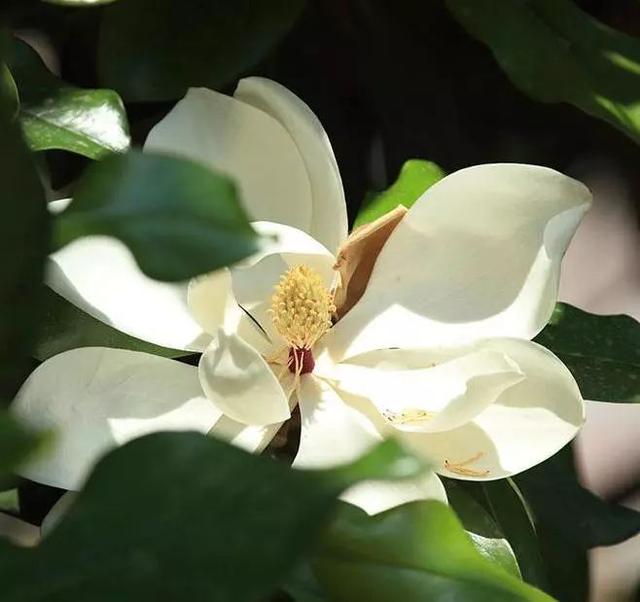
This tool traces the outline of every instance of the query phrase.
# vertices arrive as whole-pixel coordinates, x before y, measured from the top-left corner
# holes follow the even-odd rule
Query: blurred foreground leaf
[[[30,353],[37,334],[38,308],[38,297],[41,290],[44,263],[49,243],[49,218],[43,189],[38,178],[33,160],[23,141],[17,124],[10,122],[7,114],[0,110],[0,204],[3,214],[0,224],[0,279],[0,406],[12,399],[30,366]]]
[[[605,316],[593,315],[567,304],[558,303],[549,324],[534,340],[555,353],[568,367],[576,379],[585,398],[597,401],[630,402],[640,402],[640,323],[626,315]]]
[[[372,196],[360,210],[355,220],[354,227],[369,223],[394,209],[399,205],[403,205],[409,209],[422,194],[430,187],[446,175],[441,168],[432,162],[418,159],[411,159],[404,163],[396,180],[388,189]]]
[[[469,33],[489,46],[502,69],[520,90],[534,99],[543,102],[568,102],[589,114],[610,123],[640,143],[640,41],[610,28],[591,17],[569,0],[447,0],[448,8]]]
[[[31,431],[26,429],[12,418],[7,412],[0,411],[0,491],[2,488],[2,480],[11,470],[29,457],[42,441],[42,437]]]
[[[162,347],[131,336],[95,318],[74,305],[45,285],[42,296],[43,314],[37,343],[33,353],[34,357],[41,361],[68,350],[83,347],[105,347],[125,349],[144,352],[165,357],[175,358],[185,356],[189,352]]]
[[[20,94],[20,120],[27,141],[32,150],[39,151],[51,149],[61,149],[80,154],[93,159],[97,159],[115,152],[125,151],[129,146],[130,141],[125,109],[118,95],[113,90],[81,89],[68,85],[49,72],[36,51],[23,41],[15,39],[13,44],[10,65]]]
[[[257,600],[271,592],[312,544],[327,520],[343,487],[360,479],[389,478],[419,474],[423,467],[392,441],[384,442],[371,456],[337,471],[298,471],[265,457],[252,455],[214,439],[192,433],[166,433],[147,436],[127,444],[102,459],[68,513],[37,550],[20,550],[0,541],[0,579],[4,602],[25,600],[54,602],[76,600],[108,601],[209,600],[236,602]]]
[[[304,0],[271,0],[267,2],[256,2],[249,0],[189,0],[179,4],[172,0],[125,0],[106,8],[101,30],[99,50],[99,68],[103,83],[121,93],[128,101],[154,101],[175,99],[183,95],[188,87],[201,86],[219,88],[259,62],[275,42],[292,26],[304,4]]]
[[[236,187],[230,179],[192,161],[165,156],[131,152],[125,155],[113,156],[90,166],[76,185],[73,203],[55,218],[54,240],[57,249],[80,237],[90,235],[106,235],[118,238],[130,248],[143,272],[157,280],[178,281],[211,271],[243,259],[257,250],[257,238],[240,204]]]
[[[313,564],[318,580],[329,594],[329,599],[339,602],[362,600],[369,602],[386,602],[393,600],[466,602],[470,600],[481,602],[550,601],[548,596],[523,582],[480,555],[450,508],[439,502],[427,501],[407,504],[371,517],[354,506],[344,505],[338,517],[323,537],[322,544]]]

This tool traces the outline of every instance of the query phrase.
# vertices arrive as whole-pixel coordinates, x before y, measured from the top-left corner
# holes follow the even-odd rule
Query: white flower
[[[14,405],[14,411],[35,426],[58,429],[56,447],[22,472],[26,477],[68,489],[79,487],[96,458],[109,448],[145,433],[166,429],[194,429],[215,434],[256,452],[264,448],[298,402],[301,414],[301,439],[295,467],[329,466],[351,460],[383,438],[394,434],[435,464],[438,472],[455,478],[481,480],[509,477],[546,459],[572,439],[585,418],[582,398],[572,375],[553,354],[529,340],[544,327],[555,305],[561,257],[591,198],[585,186],[548,168],[513,164],[481,165],[456,172],[429,189],[395,226],[379,254],[363,294],[341,320],[332,323],[337,254],[347,235],[346,209],[337,165],[324,130],[309,108],[289,91],[270,80],[252,78],[241,81],[233,99],[207,90],[192,90],[150,134],[145,147],[188,156],[236,176],[257,230],[278,235],[277,242],[242,264],[177,286],[152,282],[140,273],[127,250],[115,240],[96,236],[76,241],[53,256],[48,284],[73,303],[125,332],[165,346],[203,352],[198,368],[147,354],[104,348],[76,349],[49,359],[31,375]],[[366,483],[352,490],[347,498],[372,512],[419,497],[445,498],[441,483],[432,475],[408,484]]]

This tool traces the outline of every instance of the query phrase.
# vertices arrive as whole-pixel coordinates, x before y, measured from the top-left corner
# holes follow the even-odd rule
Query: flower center
[[[274,327],[286,342],[290,349],[289,358],[290,371],[300,374],[312,372],[314,363],[311,348],[327,331],[332,325],[331,319],[335,309],[333,294],[326,287],[319,273],[305,265],[299,265],[291,268],[284,273],[275,287],[271,302],[271,314]]]

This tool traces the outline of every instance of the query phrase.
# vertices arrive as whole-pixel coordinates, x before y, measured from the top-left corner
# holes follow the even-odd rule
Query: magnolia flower
[[[324,467],[349,461],[383,438],[394,435],[431,462],[438,473],[459,479],[488,480],[511,476],[550,457],[573,438],[585,418],[582,397],[569,371],[553,354],[530,340],[544,327],[555,305],[561,257],[591,198],[584,185],[548,168],[513,164],[482,165],[455,172],[428,190],[407,212],[401,208],[347,238],[346,210],[338,168],[325,132],[309,108],[285,88],[267,79],[242,79],[233,99],[205,89],[192,90],[150,133],[145,148],[187,156],[235,176],[257,231],[278,236],[248,261],[180,285],[159,284],[143,276],[124,247],[112,238],[92,237],[76,241],[52,256],[48,285],[85,311],[128,333],[153,343],[202,353],[198,367],[147,354],[108,348],[74,349],[47,360],[27,380],[14,405],[14,411],[35,426],[59,431],[54,449],[22,471],[25,477],[69,489],[79,488],[95,460],[109,448],[149,431],[192,428],[225,438],[252,451],[261,451],[298,404],[301,417],[301,440],[294,467]],[[373,512],[416,498],[445,498],[441,483],[433,474],[407,484],[364,483],[349,492],[346,498]]]

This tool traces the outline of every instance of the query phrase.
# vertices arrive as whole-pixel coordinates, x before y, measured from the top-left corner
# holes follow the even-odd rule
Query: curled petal
[[[330,378],[339,391],[366,398],[374,405],[390,425],[401,431],[418,432],[434,432],[447,431],[462,425],[475,417],[491,404],[505,391],[523,379],[523,375],[514,361],[500,351],[479,346],[471,349],[453,349],[435,351],[419,350],[378,350],[353,358],[347,363],[325,367],[320,361],[315,372]]]
[[[264,425],[282,422],[290,417],[288,398],[268,364],[258,352],[237,335],[226,333],[221,329],[201,357],[198,369],[201,385],[211,404],[227,417],[245,425]]]
[[[456,429],[439,433],[403,433],[404,440],[418,451],[437,461],[442,475],[449,477],[471,480],[489,480],[508,477],[528,469],[550,457],[571,441],[584,421],[584,403],[576,383],[569,371],[551,352],[532,342],[515,339],[497,339],[486,342],[488,346],[507,355],[515,361],[525,376],[523,380],[503,392],[495,401],[468,423]]]
[[[198,161],[217,171],[229,174],[237,181],[245,209],[254,220],[269,220],[290,225],[308,231],[311,225],[312,205],[310,184],[305,164],[295,143],[285,128],[268,114],[241,101],[208,89],[194,88],[150,131],[145,144],[144,151],[171,153]]]
[[[531,339],[545,326],[556,302],[560,264],[564,251],[591,200],[589,190],[580,183],[548,168],[515,164],[497,164],[472,167],[455,172],[432,187],[416,202],[393,232],[378,257],[363,297],[333,329],[329,344],[335,359],[353,356],[370,350],[395,347],[414,348],[467,344],[481,338],[497,336],[510,336]]]
[[[329,139],[319,120],[307,105],[285,87],[271,80],[258,77],[250,77],[239,81],[234,97],[267,113],[283,125],[294,141],[306,166],[311,187],[312,205],[311,223],[309,233],[334,252],[347,236],[347,216],[345,198],[339,171]]]

